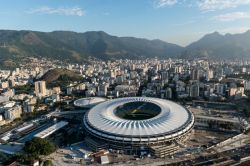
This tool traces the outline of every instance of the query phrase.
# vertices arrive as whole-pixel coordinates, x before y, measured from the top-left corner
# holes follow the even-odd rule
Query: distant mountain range
[[[250,30],[242,34],[231,35],[231,34],[222,35],[216,32],[211,34],[206,35],[202,38],[186,47],[182,47],[175,44],[168,43],[160,40],[152,40],[130,37],[119,37],[110,35],[102,31],[94,31],[82,33],[79,33],[67,31],[41,32],[33,31],[24,31],[0,30],[0,66],[12,65],[16,63],[21,59],[28,56],[39,57],[47,57],[72,62],[77,62],[86,61],[90,57],[105,60],[126,58],[131,59],[136,59],[157,57],[162,58],[176,57],[189,58],[197,58],[201,57],[226,59],[231,58],[250,58]]]
[[[184,58],[188,58],[205,57],[215,59],[241,59],[250,58],[250,30],[246,32],[241,34],[236,34],[234,35],[230,34],[222,35],[217,32],[212,33],[206,35],[199,40],[193,43],[186,47],[182,53],[181,57]]]

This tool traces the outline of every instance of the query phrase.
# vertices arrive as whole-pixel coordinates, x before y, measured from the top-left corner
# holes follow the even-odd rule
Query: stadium
[[[160,157],[175,153],[178,149],[178,142],[183,142],[192,129],[194,124],[194,117],[190,111],[174,102],[162,99],[145,97],[129,97],[127,98],[120,98],[104,102],[97,105],[88,111],[85,115],[83,121],[84,127],[88,134],[87,144],[93,149],[104,148],[109,148],[122,150],[126,153],[134,153],[142,150],[151,152]]]
[[[90,108],[98,104],[107,100],[106,98],[98,97],[91,97],[87,98],[82,98],[74,101],[74,106],[78,108]]]

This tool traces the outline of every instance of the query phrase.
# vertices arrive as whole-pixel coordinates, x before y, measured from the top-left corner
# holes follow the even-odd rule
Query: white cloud
[[[32,9],[27,12],[31,14],[37,13],[44,14],[55,14],[71,16],[83,16],[85,15],[85,11],[79,7],[62,7],[54,8],[46,6],[42,6],[42,7]]]
[[[211,11],[221,10],[230,8],[234,8],[245,5],[250,5],[250,0],[152,0],[154,3],[154,7],[159,8],[176,5],[176,4],[185,6],[190,7],[197,7],[202,11],[206,12]]]
[[[233,8],[244,5],[250,5],[250,0],[199,0],[197,3],[198,6],[200,10],[205,11],[212,11],[225,9],[229,8]]]
[[[250,17],[250,12],[231,12],[233,13],[228,13],[220,15],[213,17],[213,19],[220,21],[233,21],[241,19],[249,19]]]
[[[172,6],[178,3],[178,0],[155,0],[155,7],[158,8],[164,7],[167,6]]]

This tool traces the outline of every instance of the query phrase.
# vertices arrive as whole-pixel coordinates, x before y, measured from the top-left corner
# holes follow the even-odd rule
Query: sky
[[[74,31],[78,32],[95,31],[104,31],[112,35],[119,36],[130,36],[151,39],[160,39],[164,41],[185,46],[197,40],[207,33],[211,33],[216,31],[223,34],[228,33],[232,34],[245,32],[250,29],[250,0],[1,0],[0,11],[0,29],[21,30],[31,30],[48,32],[58,30]]]

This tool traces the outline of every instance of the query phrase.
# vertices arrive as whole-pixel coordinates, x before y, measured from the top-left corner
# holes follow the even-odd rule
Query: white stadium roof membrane
[[[74,105],[78,107],[90,107],[105,101],[108,99],[101,97],[90,97],[88,98],[82,98],[75,101],[74,100]]]
[[[104,102],[94,107],[85,115],[84,122],[86,129],[98,136],[108,138],[119,140],[128,140],[129,138],[133,140],[139,138],[142,142],[145,138],[145,141],[157,138],[158,139],[170,139],[181,135],[186,132],[192,128],[194,122],[194,118],[191,112],[180,105],[170,101],[162,99],[157,98],[143,97],[129,97],[127,98],[120,98]],[[151,118],[142,120],[130,120],[119,117],[116,113],[116,108],[123,105],[127,103],[131,103],[134,102],[143,102],[152,103],[160,107],[161,110],[159,114]]]

